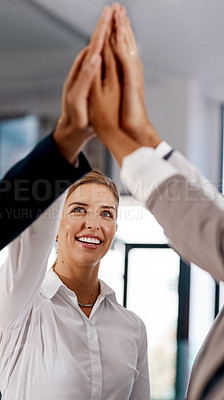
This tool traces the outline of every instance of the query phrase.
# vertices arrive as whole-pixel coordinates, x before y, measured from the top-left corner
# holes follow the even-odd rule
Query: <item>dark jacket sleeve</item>
[[[58,150],[51,134],[38,143],[34,149],[27,156],[12,167],[0,182],[0,250],[15,238],[41,214],[55,199],[75,181],[86,173],[90,171],[90,167],[82,152],[79,156],[79,166],[76,168],[65,159]]]

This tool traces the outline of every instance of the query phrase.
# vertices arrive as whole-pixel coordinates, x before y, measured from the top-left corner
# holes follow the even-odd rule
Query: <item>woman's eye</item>
[[[101,215],[105,217],[113,218],[113,217],[112,213],[106,210],[104,211],[102,211]]]
[[[71,211],[74,213],[83,213],[86,211],[84,209],[80,207],[77,207]]]

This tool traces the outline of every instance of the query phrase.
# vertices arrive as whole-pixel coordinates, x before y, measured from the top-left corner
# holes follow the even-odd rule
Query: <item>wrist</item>
[[[144,143],[144,145],[152,148],[156,149],[157,147],[162,141],[153,125],[148,121],[145,127],[142,131],[142,136]]]
[[[57,124],[56,128],[53,134],[53,138],[56,145],[56,146],[60,152],[66,159],[69,163],[74,164],[78,157],[79,151],[74,144],[74,142],[75,128],[69,124],[65,125],[61,123],[60,124],[60,119]]]
[[[122,130],[118,127],[114,128],[110,128],[105,131],[105,130],[100,132],[99,137],[104,144],[112,154],[115,158],[120,166],[121,166],[124,158],[125,157],[130,154],[136,150],[141,146],[135,141]]]
[[[120,130],[119,126],[114,124],[106,124],[108,125],[94,126],[95,133],[96,131],[97,133],[97,135],[101,138],[102,136],[102,138],[107,136],[108,138],[108,135],[112,135],[116,134],[116,132]]]

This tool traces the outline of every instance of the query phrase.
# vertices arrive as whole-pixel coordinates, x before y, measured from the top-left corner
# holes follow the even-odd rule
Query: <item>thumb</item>
[[[116,61],[114,55],[114,53],[112,49],[108,39],[106,39],[104,48],[104,52],[105,72],[105,80],[108,84],[112,84],[114,86],[118,81],[117,68]]]
[[[102,79],[102,58],[100,55],[100,60],[99,65],[95,74],[95,76],[92,83],[91,88],[91,96],[96,96],[101,94],[103,84]]]
[[[93,118],[94,120],[95,110],[95,100],[101,97],[103,83],[102,80],[102,57],[100,57],[100,65],[97,71],[94,79],[92,83],[91,90],[89,96],[89,118],[91,122]]]
[[[92,84],[93,84],[94,78],[100,74],[101,67],[101,56],[97,54],[94,54],[90,59],[86,58],[82,66],[76,81],[75,86],[75,91],[76,95],[82,99],[87,99],[89,95]]]

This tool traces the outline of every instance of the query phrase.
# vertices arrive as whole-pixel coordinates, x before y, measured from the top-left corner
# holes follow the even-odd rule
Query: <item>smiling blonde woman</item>
[[[117,228],[116,218],[119,197],[116,187],[112,181],[99,172],[92,171],[72,186],[66,198],[62,196],[32,225],[9,246],[9,255],[0,272],[0,387],[4,400],[101,400],[150,400],[147,352],[147,343],[145,327],[140,318],[117,303],[113,290],[97,277],[101,259],[109,250]],[[52,269],[46,275],[47,261],[56,236],[58,241],[58,258]]]

